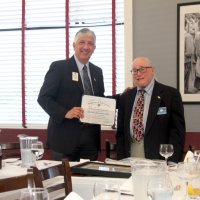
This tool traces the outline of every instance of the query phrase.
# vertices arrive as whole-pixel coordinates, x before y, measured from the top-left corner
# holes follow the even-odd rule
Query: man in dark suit
[[[135,87],[124,93],[120,97],[118,112],[118,118],[116,138],[117,142],[117,155],[118,159],[121,159],[129,157],[138,157],[150,159],[164,159],[159,154],[159,150],[160,144],[165,144],[169,143],[173,145],[174,149],[174,155],[168,159],[174,162],[178,162],[181,161],[184,147],[185,129],[184,109],[183,106],[181,96],[177,89],[164,85],[156,81],[155,78],[154,68],[148,58],[144,57],[139,57],[134,60],[132,64],[132,68],[131,72],[133,76],[133,80]],[[136,116],[134,111],[140,92],[139,90],[144,90],[144,105],[142,114],[142,127],[140,137],[137,136],[137,130],[133,128],[136,121],[134,116]]]
[[[48,145],[52,151],[53,159],[60,160],[65,157],[72,161],[78,161],[82,158],[92,160],[96,160],[98,155],[98,151],[100,147],[100,125],[80,123],[80,119],[84,114],[81,105],[82,96],[85,94],[89,94],[87,90],[87,86],[84,82],[83,67],[86,65],[90,82],[91,95],[99,96],[100,97],[104,96],[104,89],[103,74],[101,68],[100,68],[89,62],[89,60],[93,53],[96,47],[96,37],[93,31],[86,28],[79,30],[76,34],[73,45],[74,51],[74,55],[70,59],[57,61],[52,63],[49,70],[46,75],[38,97],[38,102],[41,106],[48,114],[50,116],[47,133],[48,135]]]

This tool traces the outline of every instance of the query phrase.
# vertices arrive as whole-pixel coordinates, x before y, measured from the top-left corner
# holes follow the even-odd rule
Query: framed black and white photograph
[[[187,3],[177,4],[177,52],[178,82],[178,88],[181,94],[184,103],[200,103],[200,2],[196,2],[192,3]]]

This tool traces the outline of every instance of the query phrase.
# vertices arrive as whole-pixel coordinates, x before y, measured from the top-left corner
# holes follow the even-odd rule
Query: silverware
[[[120,190],[120,192],[119,190],[120,194],[125,195],[134,196],[134,194],[129,191],[125,190]],[[105,189],[106,191],[113,192],[118,191],[114,188],[112,189]]]

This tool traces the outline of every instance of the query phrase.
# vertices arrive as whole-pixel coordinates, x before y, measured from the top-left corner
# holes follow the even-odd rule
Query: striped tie
[[[87,67],[88,66],[84,65],[83,70],[83,75],[84,89],[84,94],[89,95],[93,95],[91,83],[88,75]]]

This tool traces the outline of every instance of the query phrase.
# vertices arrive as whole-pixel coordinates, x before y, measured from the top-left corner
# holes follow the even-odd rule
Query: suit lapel
[[[98,90],[97,79],[98,74],[96,70],[95,71],[95,67],[92,67],[92,65],[93,64],[89,63],[89,67],[91,78],[92,84],[94,95],[95,95]]]
[[[128,113],[128,119],[131,119],[131,115],[133,111],[132,108],[133,110],[133,106],[135,99],[137,91],[137,87],[135,87],[134,89],[133,87],[133,92],[131,92],[128,98],[129,99],[127,107]]]
[[[145,130],[145,134],[148,134],[148,130],[149,131],[152,124],[156,116],[162,100],[162,91],[160,87],[159,88],[159,83],[155,82],[154,88],[153,90],[152,97],[150,103],[148,114],[146,126]]]

